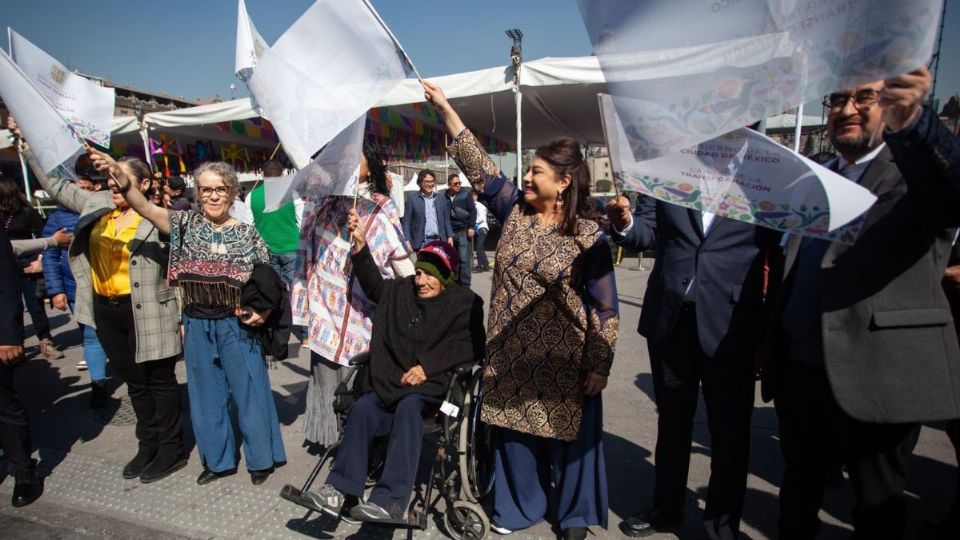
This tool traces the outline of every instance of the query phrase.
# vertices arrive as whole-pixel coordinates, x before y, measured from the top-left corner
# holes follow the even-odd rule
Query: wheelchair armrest
[[[473,363],[466,363],[456,366],[454,369],[454,373],[461,376],[471,373],[475,364]]]
[[[360,367],[367,364],[370,359],[370,352],[364,352],[353,356],[348,362],[349,367]]]

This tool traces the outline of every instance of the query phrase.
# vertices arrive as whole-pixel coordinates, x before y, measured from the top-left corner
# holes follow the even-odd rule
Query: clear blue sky
[[[9,26],[72,68],[148,90],[193,98],[214,96],[230,98],[229,84],[238,82],[233,75],[237,0],[4,0],[0,2],[0,29]],[[524,32],[524,56],[527,60],[551,56],[579,56],[591,54],[591,45],[582,24],[575,0],[406,0],[372,0],[375,7],[403,45],[424,77],[428,77],[507,64],[510,43],[503,30],[519,26]],[[948,0],[937,93],[943,104],[948,96],[960,92],[960,0]],[[246,0],[248,11],[264,38],[272,44],[309,6],[314,0]]]

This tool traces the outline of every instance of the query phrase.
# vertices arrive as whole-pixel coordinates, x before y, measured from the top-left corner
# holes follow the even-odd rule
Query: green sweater
[[[264,212],[265,203],[264,190],[264,185],[260,184],[249,194],[251,210],[256,228],[266,243],[272,253],[283,253],[296,252],[299,244],[299,229],[297,222],[295,207],[293,202],[288,203],[273,212]]]

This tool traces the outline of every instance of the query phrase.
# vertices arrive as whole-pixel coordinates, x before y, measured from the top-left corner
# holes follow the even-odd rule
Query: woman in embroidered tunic
[[[247,468],[255,485],[263,483],[276,465],[286,461],[277,415],[260,343],[247,329],[263,325],[271,312],[241,304],[243,288],[257,265],[269,265],[269,251],[255,228],[230,217],[228,210],[239,190],[237,175],[230,165],[220,162],[202,164],[194,173],[202,212],[170,210],[153,204],[137,191],[129,189],[129,178],[107,154],[88,148],[92,161],[98,169],[109,173],[132,208],[170,237],[169,281],[180,289],[183,305],[184,358],[187,368],[192,423],[204,470],[197,480],[197,484],[206,484],[236,471],[237,458],[228,400],[232,398],[237,410]]]
[[[406,248],[396,207],[389,198],[386,169],[379,154],[366,145],[361,156],[358,197],[308,195],[302,229],[296,276],[292,294],[294,323],[307,326],[307,343],[311,351],[311,376],[308,384],[304,431],[306,440],[327,447],[338,440],[337,420],[332,408],[334,393],[341,376],[340,366],[346,365],[353,356],[368,350],[372,332],[372,317],[377,305],[367,297],[354,274],[350,254],[351,245],[346,227],[346,216],[353,207],[366,227],[367,244],[384,280],[413,276],[414,268]]]
[[[487,335],[486,361],[483,378],[482,420],[496,428],[493,530],[502,534],[529,527],[546,517],[548,501],[554,501],[557,524],[565,538],[584,538],[589,525],[607,526],[607,491],[602,443],[602,410],[600,393],[605,386],[613,358],[619,318],[611,251],[589,195],[589,173],[577,142],[566,138],[537,149],[530,169],[524,174],[522,193],[501,174],[435,84],[425,82],[426,99],[436,107],[454,141],[447,149],[489,208],[504,225],[496,254]],[[547,478],[537,477],[541,470],[550,470]]]

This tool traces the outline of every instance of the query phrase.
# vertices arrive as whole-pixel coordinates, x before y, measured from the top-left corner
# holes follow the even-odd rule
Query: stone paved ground
[[[45,496],[29,507],[14,510],[8,503],[13,478],[0,482],[0,530],[3,538],[215,538],[443,538],[441,513],[433,512],[427,531],[397,531],[371,526],[351,526],[307,511],[277,496],[284,483],[299,485],[316,460],[304,446],[300,418],[304,410],[308,357],[306,351],[270,372],[289,461],[262,486],[253,486],[243,473],[200,487],[194,482],[201,469],[195,447],[187,468],[158,483],[147,485],[121,479],[119,470],[135,451],[132,416],[125,390],[115,379],[114,401],[105,412],[96,413],[86,408],[88,376],[74,367],[81,356],[79,331],[66,314],[50,311],[57,341],[65,349],[66,358],[52,363],[36,356],[18,370],[17,383],[27,405],[43,471],[47,474]],[[593,529],[597,538],[621,538],[616,523],[651,501],[656,418],[646,346],[635,330],[648,272],[632,270],[637,260],[629,258],[617,272],[621,306],[622,330],[609,386],[604,395],[607,462],[610,482],[610,529]],[[775,536],[778,486],[782,470],[774,410],[758,400],[753,419],[751,469],[743,521],[743,537],[755,539]],[[921,538],[920,523],[940,516],[949,505],[956,471],[952,448],[940,425],[925,427],[911,466],[910,498],[913,538]],[[695,424],[685,526],[681,538],[700,538],[699,524],[709,469],[710,442],[702,409]],[[824,505],[822,538],[843,538],[849,533],[852,495],[847,485],[829,490]],[[550,525],[544,524],[514,536],[521,538],[554,538]],[[474,290],[489,299],[490,273],[475,275]],[[182,363],[178,370],[180,382],[186,383]],[[26,344],[35,350],[37,340],[31,337]]]

